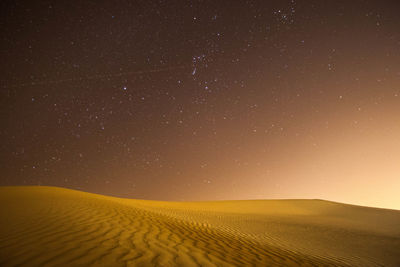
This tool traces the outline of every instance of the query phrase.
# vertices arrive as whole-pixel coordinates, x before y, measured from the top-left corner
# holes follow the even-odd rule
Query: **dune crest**
[[[116,198],[55,187],[1,187],[0,195],[0,266],[223,266],[400,266],[400,211],[379,209],[355,206],[319,200],[265,200],[198,202],[171,202],[136,200]]]

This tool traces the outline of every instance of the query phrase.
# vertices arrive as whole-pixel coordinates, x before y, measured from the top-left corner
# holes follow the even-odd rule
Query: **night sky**
[[[300,1],[161,1],[1,1],[0,94],[0,185],[51,185],[122,197],[164,200],[195,200],[297,198],[318,198],[365,205],[400,209],[400,1],[322,1],[318,0]]]

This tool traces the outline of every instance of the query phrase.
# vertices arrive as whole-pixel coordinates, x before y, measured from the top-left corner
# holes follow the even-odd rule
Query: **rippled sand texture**
[[[0,187],[0,266],[299,266],[400,266],[400,211],[378,209],[347,205],[318,200],[263,200],[207,202],[164,202],[122,199],[53,187]]]

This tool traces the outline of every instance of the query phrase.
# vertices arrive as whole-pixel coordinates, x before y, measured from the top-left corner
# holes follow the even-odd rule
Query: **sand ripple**
[[[357,266],[400,266],[400,260],[396,259],[396,251],[400,251],[400,234],[389,227],[400,221],[400,213],[394,210],[388,215],[393,222],[382,231],[371,233],[353,221],[343,223],[310,214],[316,208],[292,210],[287,215],[272,211],[268,213],[267,207],[260,208],[260,212],[255,211],[237,210],[242,202],[253,207],[261,204],[239,201],[234,208],[229,209],[230,202],[215,204],[216,202],[190,203],[156,202],[137,200],[126,200],[53,187],[5,187],[0,189],[0,198],[2,205],[0,209],[0,266]],[[369,241],[372,247],[364,244],[352,251],[340,251],[340,242],[356,238],[349,243],[353,246],[360,242]],[[342,250],[347,250],[347,245],[343,244]]]

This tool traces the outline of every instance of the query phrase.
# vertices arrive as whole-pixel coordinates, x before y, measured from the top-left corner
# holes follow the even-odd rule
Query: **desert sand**
[[[198,202],[166,202],[117,198],[54,187],[0,187],[0,266],[300,266],[400,266],[400,211],[364,207],[319,200],[257,200]]]

